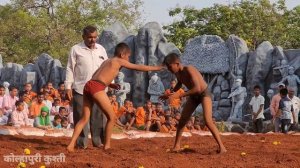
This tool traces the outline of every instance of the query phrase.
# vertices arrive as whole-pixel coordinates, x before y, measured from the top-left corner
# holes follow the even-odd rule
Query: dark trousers
[[[291,119],[281,119],[281,129],[282,133],[285,133],[285,135],[288,131],[291,123]]]
[[[263,120],[261,117],[260,119],[256,119],[253,121],[254,129],[256,133],[262,133],[263,129]]]
[[[99,109],[96,104],[94,104],[92,112],[91,111],[90,121],[83,129],[78,139],[77,140],[77,146],[81,147],[86,148],[88,143],[88,137],[90,131],[92,133],[91,134],[93,146],[100,146],[104,141],[104,130],[106,123],[106,118],[104,114]],[[73,90],[73,112],[74,126],[76,126],[82,115],[83,105],[83,95],[82,95],[78,93]]]

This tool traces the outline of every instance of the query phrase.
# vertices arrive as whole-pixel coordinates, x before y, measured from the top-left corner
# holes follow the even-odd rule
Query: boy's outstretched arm
[[[120,65],[123,67],[134,70],[145,71],[158,71],[163,69],[163,66],[150,66],[138,64],[133,64],[125,60],[120,60]]]

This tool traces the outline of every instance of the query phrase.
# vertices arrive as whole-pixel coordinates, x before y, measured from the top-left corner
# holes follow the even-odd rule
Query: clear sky
[[[199,9],[206,7],[209,7],[216,3],[221,4],[228,4],[234,2],[238,0],[141,0],[144,2],[143,11],[142,15],[145,20],[145,22],[156,21],[163,25],[168,24],[172,22],[172,19],[168,14],[169,9],[173,8],[177,6],[183,7],[187,6],[191,6],[195,7]],[[289,9],[290,9],[298,5],[300,5],[300,0],[286,0],[286,3]],[[8,0],[0,0],[0,4],[4,4],[10,1]],[[269,0],[272,2],[276,2],[278,0]]]

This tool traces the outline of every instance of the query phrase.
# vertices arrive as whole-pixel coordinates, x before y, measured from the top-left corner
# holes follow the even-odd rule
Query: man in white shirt
[[[300,100],[296,95],[295,97],[295,92],[294,88],[290,87],[288,87],[288,97],[291,101],[293,105],[293,108],[295,116],[295,122],[294,122],[292,117],[291,121],[292,125],[291,128],[292,130],[296,130],[298,129],[298,125],[299,121],[298,122],[299,116],[300,104]]]
[[[8,117],[3,114],[3,111],[0,107],[0,125],[7,125],[8,119]]]
[[[260,133],[262,133],[263,128],[263,124],[264,114],[263,116],[264,110],[264,104],[265,100],[263,96],[261,95],[260,94],[260,90],[261,92],[260,86],[256,85],[255,87],[254,85],[254,95],[251,100],[249,104],[250,104],[252,111],[253,124],[255,129],[255,132]]]
[[[66,78],[65,82],[67,98],[73,101],[73,113],[74,125],[76,125],[79,120],[81,116],[83,103],[83,88],[87,81],[89,81],[94,73],[108,57],[106,52],[104,48],[100,45],[95,42],[98,36],[97,28],[93,26],[88,26],[83,29],[83,42],[75,45],[71,48],[70,54],[68,60],[66,71]],[[103,113],[97,112],[98,108],[94,107],[90,119],[90,129],[92,137],[93,146],[98,147],[102,145],[101,140],[104,134],[103,131]],[[87,146],[89,129],[89,125],[87,124],[77,140],[77,146],[79,147],[86,148]]]

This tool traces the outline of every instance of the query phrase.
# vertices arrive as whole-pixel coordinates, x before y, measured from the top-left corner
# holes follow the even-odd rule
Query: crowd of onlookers
[[[70,102],[66,99],[66,95],[64,83],[60,83],[58,89],[53,88],[53,83],[49,82],[37,93],[32,90],[32,84],[28,83],[24,84],[23,90],[19,90],[16,86],[8,86],[8,92],[6,92],[6,88],[4,86],[0,86],[0,125],[7,125],[17,127],[31,126],[43,129],[58,128],[69,128],[73,127],[73,120],[72,107],[70,106]]]
[[[119,106],[120,103],[117,102],[117,98],[113,90],[108,92],[109,98],[113,107],[114,112],[117,117],[117,125],[126,129],[133,129],[150,131],[165,132],[176,131],[177,126],[179,122],[181,115],[181,107],[185,100],[183,99],[170,99],[166,102],[159,101],[157,102],[151,102],[150,100],[146,101],[145,105],[141,107],[134,107],[132,101],[128,99],[125,100],[123,106]],[[207,130],[202,118],[196,115],[191,117],[186,126],[184,131],[199,130]],[[175,92],[173,90],[176,85],[176,80],[172,80],[170,84],[170,88],[165,91],[165,94],[171,94]],[[182,89],[180,89],[176,92],[182,93],[185,91]]]
[[[270,99],[270,107],[266,109],[270,112],[272,118],[271,118],[274,128],[274,132],[279,132],[286,133],[289,131],[294,131],[298,130],[299,121],[300,99],[296,95],[295,88],[290,87],[286,87],[284,83],[279,83],[278,86],[277,94],[273,95]],[[254,87],[254,95],[249,103],[251,107],[252,112],[252,116],[255,132],[262,133],[263,131],[263,120],[265,120],[264,112],[264,108],[265,100],[261,93],[261,89],[258,85]],[[274,93],[274,90],[269,90],[268,92]]]
[[[0,85],[0,125],[6,125],[18,127],[29,126],[44,129],[58,128],[74,128],[72,107],[66,98],[65,83],[60,83],[57,89],[53,87],[53,83],[49,82],[37,93],[32,90],[32,86],[29,82],[24,85],[23,90],[20,90],[16,87],[10,86],[8,91],[5,90],[6,88]],[[133,129],[151,131],[165,132],[176,131],[181,115],[180,110],[185,99],[170,99],[164,103],[160,101],[155,103],[148,100],[143,107],[134,107],[133,102],[128,99],[122,102],[123,106],[119,106],[119,104],[113,90],[109,90],[108,95],[117,119],[116,126],[126,129]],[[300,99],[296,97],[293,88],[286,88],[284,84],[280,84],[278,88],[278,93],[271,97],[269,110],[272,116],[272,122],[275,128],[274,131],[286,133],[291,130],[298,130],[298,121],[300,106]],[[263,132],[263,122],[265,119],[265,99],[261,94],[261,87],[255,86],[253,90],[254,95],[249,104],[251,108],[254,131],[259,133]],[[199,130],[207,130],[204,119],[197,115],[193,115],[188,122],[184,131]],[[165,91],[165,94],[172,94],[177,81],[172,80],[170,84],[170,88]],[[184,89],[180,89],[176,92],[183,93]]]

